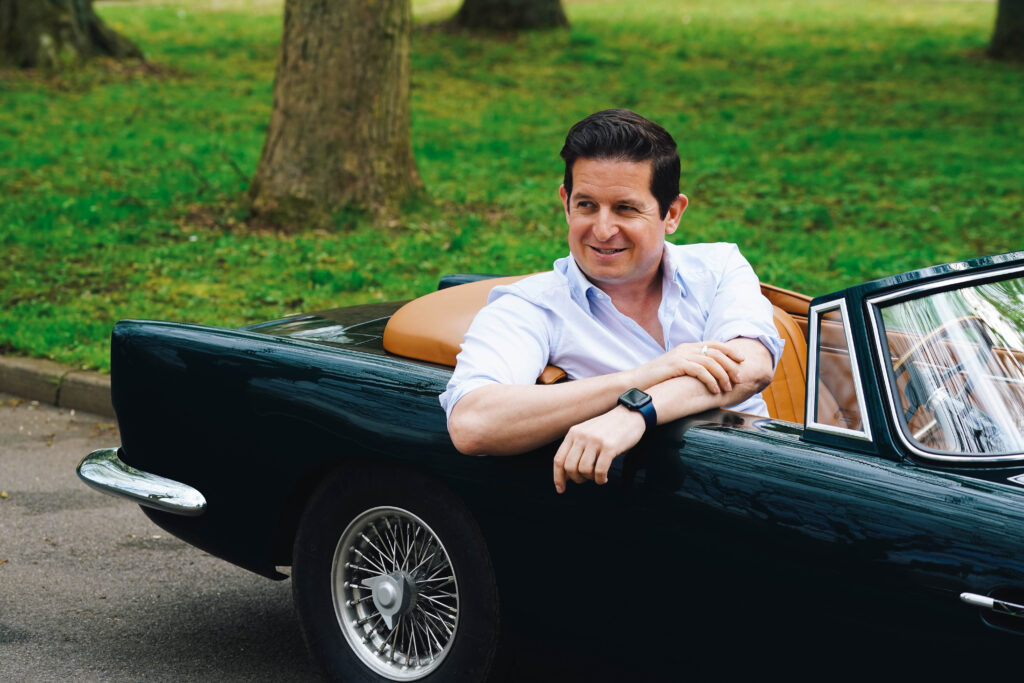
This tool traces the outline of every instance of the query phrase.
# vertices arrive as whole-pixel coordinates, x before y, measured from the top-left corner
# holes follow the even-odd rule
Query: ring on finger
[[[708,346],[704,344],[700,352],[702,356],[703,355],[707,355],[708,350]]]

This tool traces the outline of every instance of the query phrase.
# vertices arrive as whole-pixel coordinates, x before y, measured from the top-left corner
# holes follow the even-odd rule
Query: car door
[[[1017,485],[967,476],[961,471],[935,468],[805,443],[795,425],[722,413],[718,419],[682,421],[665,429],[642,451],[631,473],[628,457],[621,475],[626,482],[620,510],[628,510],[631,555],[661,589],[647,604],[666,614],[690,614],[676,627],[712,650],[736,640],[758,648],[761,661],[784,655],[787,643],[800,642],[815,656],[803,655],[804,665],[841,656],[856,644],[866,648],[873,643],[922,644],[976,654],[1024,645],[983,622],[976,607],[961,601],[960,593],[1015,595],[1014,588],[1024,586],[1024,498]]]

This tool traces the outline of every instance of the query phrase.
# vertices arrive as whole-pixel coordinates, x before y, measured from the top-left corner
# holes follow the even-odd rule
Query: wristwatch
[[[645,421],[645,430],[649,430],[657,425],[657,414],[651,396],[645,392],[637,388],[632,388],[622,394],[618,399],[618,404],[623,406],[630,410],[640,412]]]

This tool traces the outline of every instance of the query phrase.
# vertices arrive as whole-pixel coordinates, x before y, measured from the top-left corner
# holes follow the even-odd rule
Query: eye
[[[586,209],[593,208],[594,204],[588,200],[581,200],[577,202],[576,207],[580,209]]]
[[[626,204],[621,204],[618,206],[618,210],[624,212],[635,212],[638,210],[634,206]]]

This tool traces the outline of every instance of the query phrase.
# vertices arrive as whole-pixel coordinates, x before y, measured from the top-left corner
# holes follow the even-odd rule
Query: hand
[[[617,406],[612,410],[571,427],[562,442],[553,460],[554,480],[556,491],[562,494],[565,490],[567,477],[578,484],[591,479],[600,485],[606,484],[609,467],[615,458],[638,443],[645,432],[645,422],[641,413]]]
[[[740,382],[739,366],[745,359],[744,354],[726,343],[715,341],[682,344],[637,368],[636,386],[643,389],[675,377],[690,376],[702,382],[710,393],[715,394],[731,391],[734,383]]]

